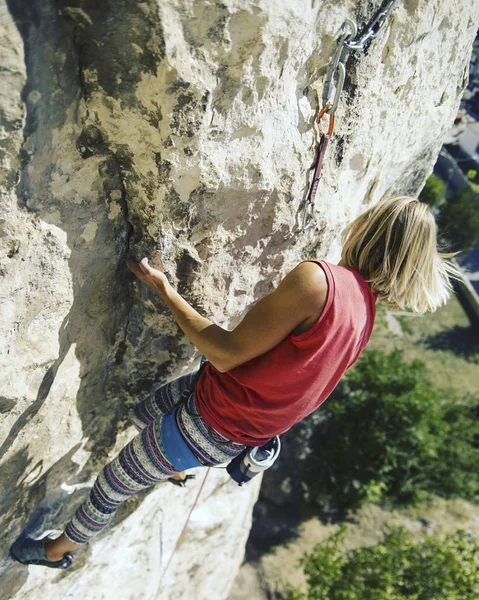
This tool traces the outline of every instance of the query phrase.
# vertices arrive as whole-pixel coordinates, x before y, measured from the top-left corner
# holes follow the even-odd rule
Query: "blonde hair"
[[[439,252],[437,245],[437,229],[434,217],[427,205],[414,197],[400,196],[379,203],[368,209],[347,226],[342,235],[343,247],[342,260],[346,266],[358,270],[378,294],[378,300],[386,302],[390,307],[404,309],[409,308],[416,312],[434,311],[448,300],[453,289],[449,278],[463,279],[462,274],[448,259],[458,253],[447,254]]]

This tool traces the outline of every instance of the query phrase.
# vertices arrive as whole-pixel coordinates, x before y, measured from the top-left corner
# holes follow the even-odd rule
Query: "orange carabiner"
[[[332,104],[328,103],[319,111],[319,112],[316,118],[316,123],[319,127],[320,122],[322,118],[332,106]],[[327,133],[330,137],[331,136],[333,131],[334,125],[334,117],[335,117],[334,113],[330,113],[332,114],[329,114],[329,125]],[[323,135],[322,132],[321,135]]]

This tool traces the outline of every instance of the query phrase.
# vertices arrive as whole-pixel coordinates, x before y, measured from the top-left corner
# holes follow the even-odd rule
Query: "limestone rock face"
[[[125,503],[111,525],[78,554],[75,569],[62,574],[38,567],[25,567],[9,560],[8,547],[24,528],[32,535],[62,528],[87,493],[98,471],[136,434],[124,415],[159,384],[194,368],[199,357],[153,292],[133,281],[124,263],[128,252],[162,266],[173,285],[203,314],[224,327],[233,327],[252,303],[270,291],[299,260],[308,257],[339,258],[339,232],[363,207],[393,194],[417,194],[431,170],[444,136],[453,121],[466,80],[470,50],[479,22],[479,6],[467,0],[401,0],[387,25],[364,54],[352,57],[316,203],[314,226],[302,233],[297,231],[315,152],[313,123],[338,32],[346,16],[365,24],[379,7],[380,1],[305,2],[298,0],[184,0],[95,2],[91,0],[17,2],[1,0],[0,139],[1,148],[0,265],[2,377],[0,381],[1,447],[2,598],[169,598],[225,599],[241,561],[259,481],[240,489],[220,470],[211,470],[180,544],[178,537],[206,471],[199,470],[197,482],[188,491],[164,484]]]

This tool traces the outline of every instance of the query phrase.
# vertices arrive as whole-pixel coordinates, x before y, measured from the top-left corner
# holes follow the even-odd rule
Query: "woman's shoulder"
[[[292,273],[295,273],[295,277],[297,284],[303,295],[309,296],[315,303],[322,307],[326,300],[328,293],[328,275],[326,271],[328,265],[324,265],[325,261],[314,259],[305,259],[295,266]]]
[[[297,337],[306,333],[315,323],[319,323],[319,320],[324,311],[330,306],[334,292],[334,284],[328,269],[328,265],[324,261],[316,259],[306,259],[295,267],[294,271],[296,271],[298,280],[298,285],[301,290],[300,296],[307,299],[302,302],[308,303],[310,315],[293,331],[293,336]]]
[[[321,259],[303,259],[295,268],[303,278],[321,287],[327,286],[329,271],[330,273],[332,265],[328,261]]]

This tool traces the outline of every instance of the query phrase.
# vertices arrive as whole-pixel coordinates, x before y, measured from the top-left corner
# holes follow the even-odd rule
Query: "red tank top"
[[[199,412],[207,423],[232,441],[250,446],[261,445],[273,437],[284,432],[316,409],[326,400],[338,383],[345,371],[354,364],[369,340],[375,319],[377,295],[359,272],[353,269],[338,266],[322,260],[311,260],[323,268],[327,279],[328,288],[326,304],[318,320],[306,331],[298,335],[288,335],[274,348],[223,374],[208,362],[196,385],[195,392]]]

